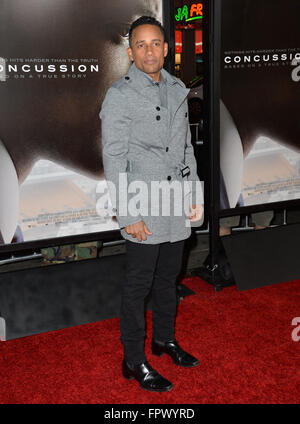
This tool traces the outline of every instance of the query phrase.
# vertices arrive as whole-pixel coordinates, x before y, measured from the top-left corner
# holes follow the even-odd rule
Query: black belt
[[[144,161],[141,165],[141,163],[136,161],[128,160],[127,163],[127,169],[126,169],[128,172],[146,174],[146,173],[155,174],[158,172],[166,173],[167,174],[170,172],[174,172],[178,175],[182,176],[183,178],[189,174],[190,172],[190,168],[182,162],[181,162],[174,166],[167,166],[163,164],[156,163],[154,167],[152,163],[150,166],[146,163]]]

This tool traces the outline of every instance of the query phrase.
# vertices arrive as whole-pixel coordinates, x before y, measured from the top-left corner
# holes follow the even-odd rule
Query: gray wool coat
[[[202,187],[198,176],[188,119],[187,95],[189,91],[181,80],[162,69],[161,74],[166,81],[167,89],[167,108],[160,105],[159,90],[153,90],[152,82],[132,63],[127,74],[111,86],[107,92],[100,112],[102,135],[102,149],[104,174],[107,181],[114,214],[117,218],[123,238],[137,243],[150,244],[179,241],[188,238],[191,233],[191,226],[200,226],[204,219],[191,223],[188,216],[190,204],[203,204],[203,196]],[[140,242],[125,231],[125,227],[143,219],[152,233],[146,240]]]

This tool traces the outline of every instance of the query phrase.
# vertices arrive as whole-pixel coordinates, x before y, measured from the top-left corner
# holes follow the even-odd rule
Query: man
[[[104,171],[107,181],[113,183],[117,194],[114,201],[114,190],[110,189],[110,193],[122,234],[126,241],[127,269],[122,291],[122,303],[120,319],[121,338],[124,347],[123,376],[128,379],[136,378],[142,388],[152,391],[170,391],[174,385],[164,378],[147,362],[144,351],[145,324],[144,315],[144,303],[153,283],[152,292],[153,331],[152,346],[152,353],[159,356],[165,353],[169,354],[177,366],[192,367],[198,365],[199,361],[181,349],[174,336],[174,323],[176,311],[176,278],[180,270],[184,244],[184,240],[191,235],[190,225],[200,225],[203,212],[203,198],[201,186],[196,170],[196,162],[191,141],[188,119],[187,95],[189,91],[181,81],[163,69],[164,59],[169,51],[163,28],[159,22],[151,17],[143,16],[132,24],[129,33],[129,47],[127,51],[132,64],[127,74],[121,79],[114,83],[107,93],[101,108],[103,157]],[[150,195],[151,208],[148,202],[153,182],[165,183],[165,185],[182,188],[187,184],[190,189],[186,195],[174,194],[174,198],[165,201],[167,196],[163,195],[161,205]],[[134,199],[129,190],[130,184],[138,182],[143,189],[139,200],[142,207],[134,214],[129,211]],[[188,218],[193,224],[187,225],[185,213],[175,214],[173,207],[183,206],[187,199],[191,202],[191,211]],[[120,175],[127,176],[128,192],[121,189]],[[164,207],[171,206],[169,214],[163,214],[160,207]],[[159,214],[152,210],[159,206]]]

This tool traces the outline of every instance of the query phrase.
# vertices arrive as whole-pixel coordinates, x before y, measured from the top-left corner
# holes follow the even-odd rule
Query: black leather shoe
[[[170,355],[174,363],[177,365],[188,368],[190,367],[194,367],[200,364],[199,360],[194,357],[181,349],[176,340],[171,341],[167,342],[160,342],[152,339],[152,353],[157,356],[161,356],[166,353]]]
[[[122,369],[123,375],[125,379],[131,380],[134,378],[138,381],[141,387],[146,390],[156,392],[162,392],[169,391],[173,388],[173,384],[161,376],[157,371],[153,369],[147,361],[141,364],[137,365],[132,365],[123,360]]]

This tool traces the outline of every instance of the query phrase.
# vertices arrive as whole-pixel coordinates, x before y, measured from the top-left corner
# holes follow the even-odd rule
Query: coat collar
[[[141,89],[142,88],[148,87],[152,85],[151,77],[150,77],[145,73],[136,67],[135,62],[132,62],[132,63],[126,76],[130,76],[128,77],[133,80],[134,85],[138,85]],[[163,68],[161,70],[161,75],[163,79],[165,79],[167,84],[171,86],[175,85],[176,84],[184,88],[185,88],[183,82],[173,76]]]

